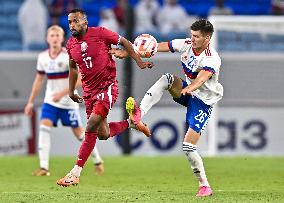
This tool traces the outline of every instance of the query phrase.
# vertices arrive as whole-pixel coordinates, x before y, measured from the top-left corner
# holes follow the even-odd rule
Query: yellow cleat
[[[151,132],[147,125],[142,122],[141,119],[141,112],[140,108],[136,103],[134,98],[133,97],[129,97],[126,102],[126,111],[128,112],[129,116],[129,118],[134,125],[134,129],[135,129],[143,133],[148,137],[151,136]]]

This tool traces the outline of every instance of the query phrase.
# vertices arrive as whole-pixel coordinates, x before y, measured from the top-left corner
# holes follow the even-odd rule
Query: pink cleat
[[[139,107],[136,103],[134,98],[133,97],[129,97],[126,102],[126,109],[129,115],[129,117],[131,121],[135,126],[135,129],[143,133],[148,137],[152,135],[151,134],[150,130],[147,126],[147,125],[142,122],[141,119],[141,111]]]
[[[141,111],[139,107],[136,103],[135,99],[133,97],[129,97],[126,102],[126,109],[129,115],[129,117],[134,124],[137,125],[141,120]]]
[[[199,188],[199,192],[195,195],[198,197],[205,197],[213,195],[213,192],[210,186],[202,186],[200,187]]]

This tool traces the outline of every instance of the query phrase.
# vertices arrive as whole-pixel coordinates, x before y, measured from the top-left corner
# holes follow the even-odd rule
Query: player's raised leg
[[[152,106],[159,102],[165,90],[168,90],[173,87],[172,86],[174,81],[174,77],[173,75],[169,73],[166,73],[161,76],[161,77],[146,93],[143,98],[140,104],[141,112],[141,118],[150,110]]]
[[[154,105],[160,100],[165,90],[167,90],[174,96],[171,92],[178,92],[180,96],[180,94],[182,85],[181,84],[180,79],[171,74],[167,73],[166,73],[161,76],[161,77],[146,93],[143,98],[141,102],[139,107],[133,97],[129,97],[126,102],[126,109],[129,115],[130,120],[139,128],[143,129],[145,125],[143,124],[141,120],[142,118],[151,108]]]

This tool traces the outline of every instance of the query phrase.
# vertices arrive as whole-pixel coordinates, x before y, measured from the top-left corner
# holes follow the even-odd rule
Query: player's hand
[[[181,94],[184,95],[188,95],[186,94],[191,95],[192,93],[192,92],[190,88],[190,86],[185,87],[183,90],[182,88]]]
[[[153,62],[146,62],[140,61],[142,62],[137,62],[137,64],[141,69],[150,68],[150,69],[154,66]]]
[[[33,114],[33,105],[34,107],[33,103],[27,103],[25,107],[24,112],[26,115],[31,117]]]
[[[71,94],[73,95],[69,95],[69,96],[74,102],[81,103],[83,102],[83,98],[81,97],[77,94]]]
[[[60,100],[63,96],[61,93],[56,93],[54,94],[53,95],[53,102],[59,102]]]
[[[117,58],[122,59],[127,57],[128,55],[128,54],[125,50],[117,49],[112,49],[108,52]]]

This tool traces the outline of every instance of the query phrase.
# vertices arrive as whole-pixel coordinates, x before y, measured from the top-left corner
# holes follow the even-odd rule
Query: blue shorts
[[[186,122],[190,128],[199,133],[205,128],[209,120],[212,110],[213,107],[204,103],[203,101],[196,97],[191,95],[181,95],[181,97],[179,98],[174,98],[174,101],[186,107],[187,107],[186,120]],[[183,79],[183,88],[184,88],[189,85]]]
[[[62,125],[67,126],[74,128],[81,126],[81,118],[78,109],[65,109],[56,107],[46,103],[45,102],[42,106],[41,111],[42,109],[41,116],[41,120],[44,119],[48,119],[52,121],[54,126],[56,127],[59,119],[61,120]]]

